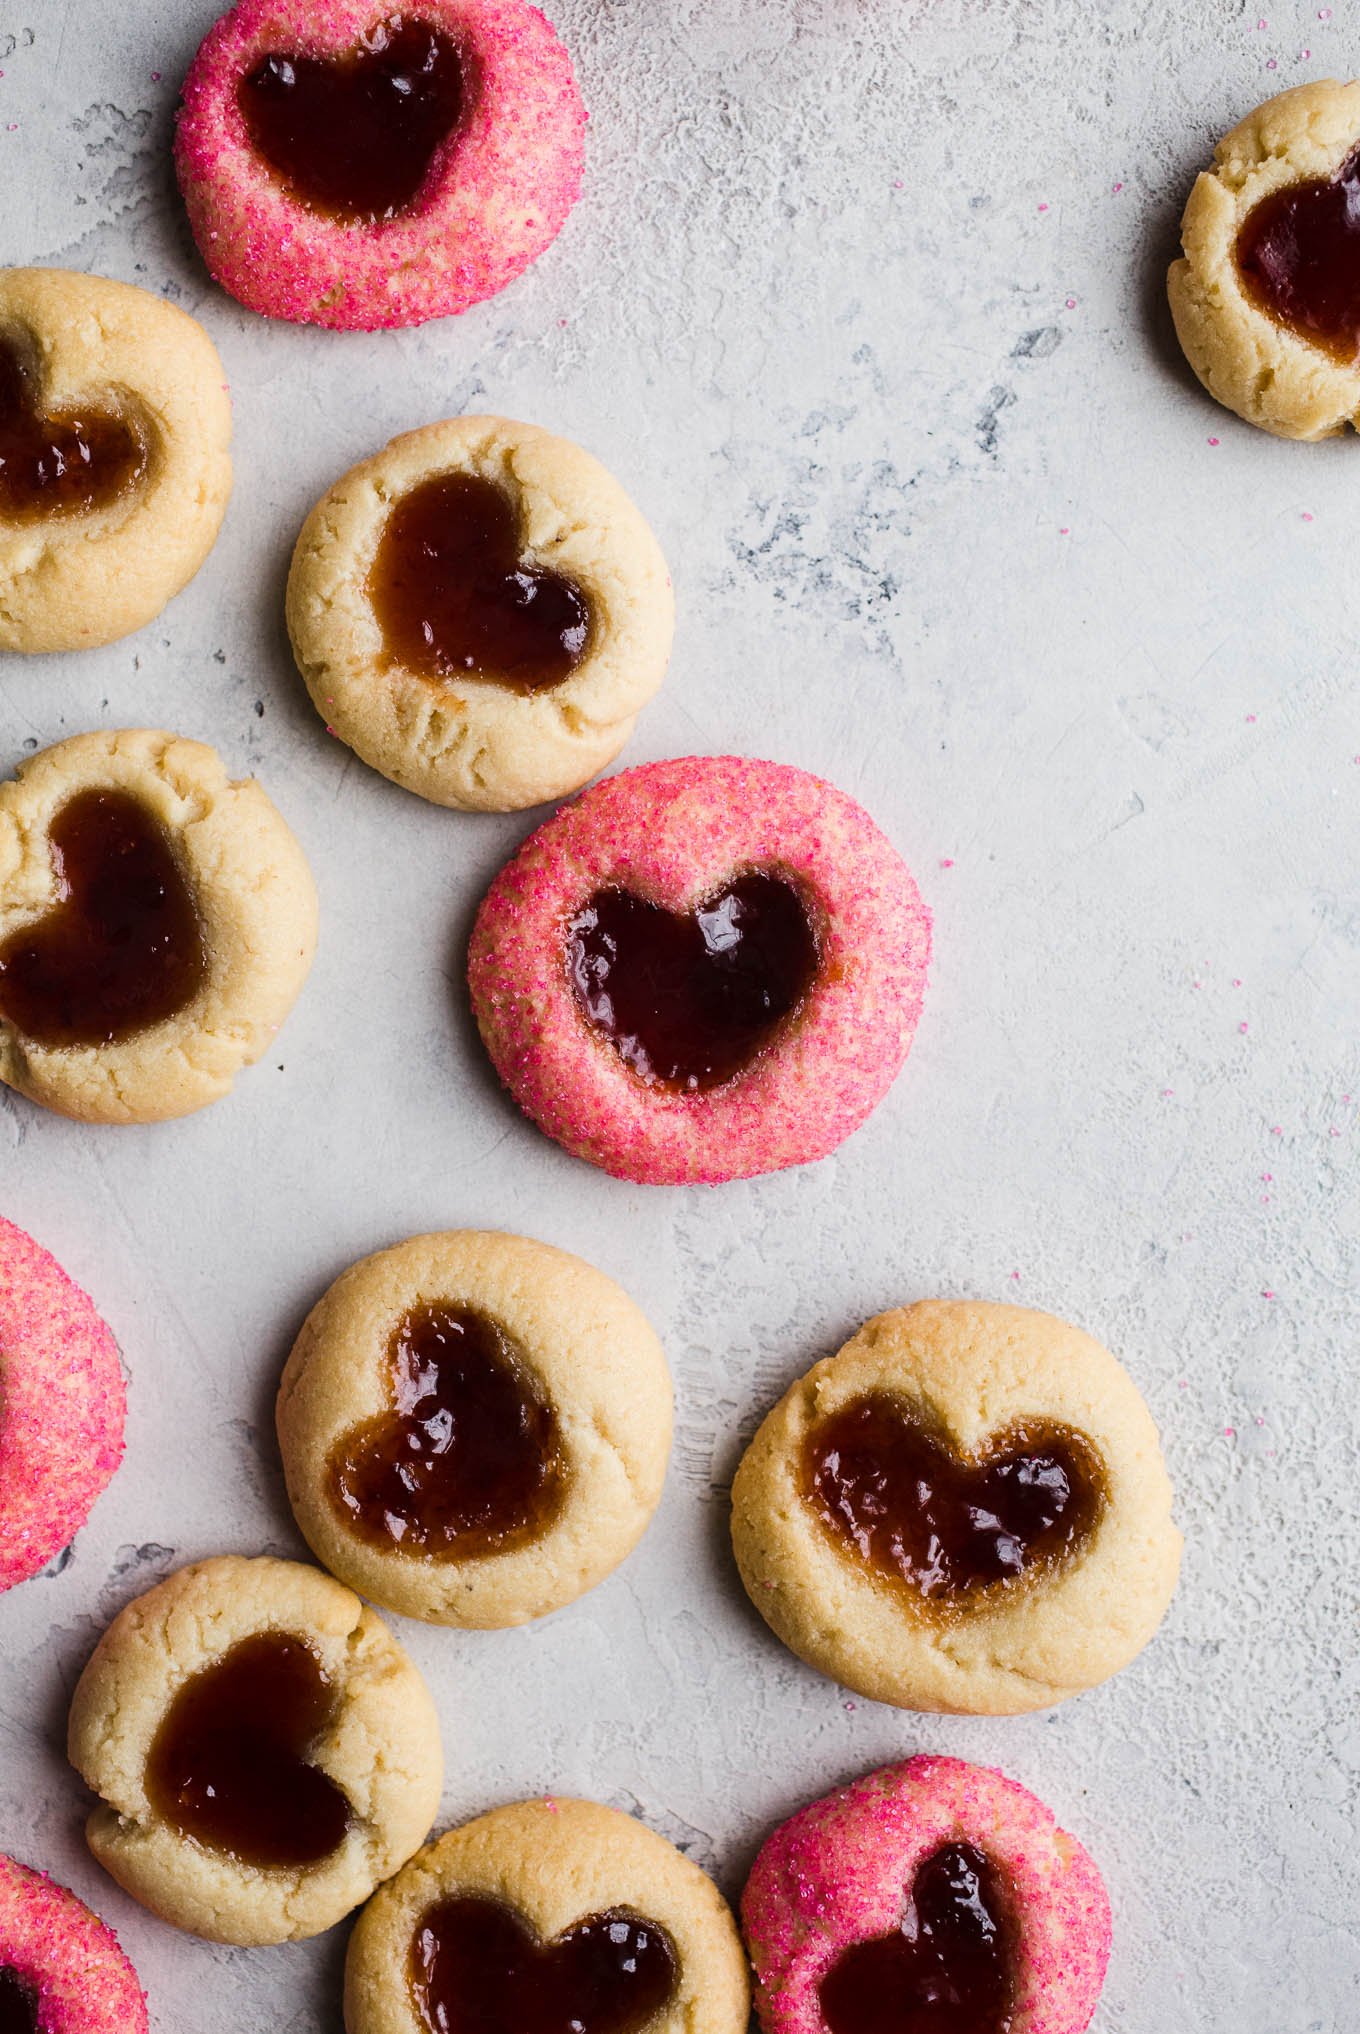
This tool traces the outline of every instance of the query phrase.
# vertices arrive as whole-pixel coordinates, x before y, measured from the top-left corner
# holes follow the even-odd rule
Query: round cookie
[[[310,1314],[289,1357],[279,1396],[278,1427],[289,1494],[301,1529],[318,1558],[350,1585],[384,1607],[431,1622],[484,1628],[519,1624],[557,1609],[601,1581],[636,1545],[660,1499],[671,1438],[673,1398],[664,1353],[649,1323],[619,1286],[579,1258],[518,1236],[466,1231],[416,1237],[355,1264],[334,1283]]]
[[[345,1980],[346,2034],[440,2034],[447,2025],[475,2025],[482,2034],[521,2034],[525,2025],[542,2025],[545,2004],[578,2034],[605,2034],[621,2025],[655,2034],[746,2034],[750,2002],[746,1962],[732,1915],[710,1878],[667,1841],[630,1816],[588,1801],[540,1798],[502,1807],[451,1831],[419,1854],[365,1909],[350,1941]]]
[[[199,249],[216,280],[248,307],[267,316],[345,329],[405,326],[460,312],[505,287],[551,244],[580,193],[585,113],[567,53],[542,13],[522,0],[423,0],[415,14],[397,15],[380,0],[240,0],[208,33],[186,79],[176,147],[179,180]]]
[[[149,623],[198,571],[216,539],[231,491],[231,409],[222,363],[206,331],[185,312],[137,287],[64,269],[0,269],[0,651],[45,652],[91,648],[114,641]]]
[[[690,758],[642,766],[597,785],[535,833],[493,882],[476,919],[468,961],[473,1010],[490,1056],[519,1105],[550,1137],[614,1175],[645,1184],[711,1183],[809,1162],[832,1152],[876,1107],[906,1058],[921,1007],[930,947],[930,919],[907,867],[861,807],[828,783],[791,767],[736,758]]]
[[[32,2028],[32,2034],[148,2034],[147,2005],[135,1972],[113,1933],[70,1890],[0,1854],[0,2026],[8,2031]]]
[[[302,849],[255,780],[231,782],[218,755],[205,745],[158,731],[124,730],[77,735],[29,758],[0,790],[0,1080],[46,1108],[91,1123],[147,1122],[188,1114],[226,1095],[238,1071],[268,1050],[308,974],[316,940],[317,896]]]
[[[755,1605],[782,1641],[815,1668],[868,1698],[923,1711],[1008,1715],[1046,1707],[1097,1684],[1129,1663],[1157,1629],[1175,1587],[1182,1549],[1155,1426],[1130,1376],[1091,1336],[1046,1314],[1009,1305],[928,1300],[872,1319],[841,1351],[798,1379],[764,1421],[738,1468],[732,1491],[732,1535],[738,1568]]]
[[[88,1820],[87,1839],[95,1857],[126,1891],[165,1921],[210,1940],[250,1946],[303,1939],[332,1926],[404,1863],[427,1836],[439,1803],[443,1769],[437,1713],[418,1671],[379,1619],[338,1582],[310,1567],[277,1559],[224,1556],[183,1568],[126,1607],[106,1630],[79,1681],[69,1715],[68,1756],[101,1801]]]
[[[389,779],[440,805],[508,811],[576,791],[616,756],[666,673],[675,608],[665,561],[645,521],[618,483],[585,451],[540,429],[494,417],[463,417],[405,434],[344,476],[312,510],[298,538],[288,585],[287,618],[297,664],[327,728]]]
[[[885,2034],[909,2024],[942,2028],[941,2001],[958,2004],[960,2026],[1005,2028],[1007,2034],[1081,2034],[1091,2020],[1103,1983],[1111,1942],[1109,1903],[1100,1875],[1084,1849],[1033,1795],[995,1771],[951,1758],[920,1756],[869,1774],[801,1810],[774,1832],[758,1855],[742,1899],[743,1924],[756,1975],[755,2004],[763,2034]]]
[[[87,1297],[50,1254],[15,1225],[0,1216],[0,1593],[33,1575],[74,1537],[122,1460],[126,1404],[124,1386],[115,1339]]]
[[[1313,441],[1336,434],[1360,417],[1360,227],[1360,171],[1353,162],[1360,139],[1360,84],[1321,79],[1287,90],[1255,110],[1216,146],[1213,168],[1196,179],[1182,221],[1183,258],[1172,264],[1167,283],[1179,342],[1198,378],[1216,399],[1246,421],[1281,437]]]

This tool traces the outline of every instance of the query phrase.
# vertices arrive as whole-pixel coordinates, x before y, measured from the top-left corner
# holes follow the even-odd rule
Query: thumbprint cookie
[[[764,1421],[739,1467],[731,1498],[736,1561],[752,1600],[779,1637],[808,1664],[871,1699],[924,1711],[1006,1714],[1048,1707],[1097,1684],[1127,1665],[1155,1633],[1176,1585],[1181,1549],[1156,1428],[1130,1376],[1091,1336],[1044,1313],[1007,1305],[931,1300],[876,1317],[841,1350],[797,1381]]]
[[[135,1972],[113,1933],[71,1891],[0,1854],[0,2034],[148,2034],[147,2005]]]
[[[492,1061],[522,1109],[561,1145],[617,1176],[648,1184],[716,1182],[809,1162],[833,1151],[873,1110],[905,1060],[920,1012],[930,946],[930,919],[907,867],[861,807],[830,784],[793,768],[735,758],[691,758],[642,766],[597,785],[537,831],[491,885],[473,929],[469,968],[473,1010]]]
[[[462,311],[504,288],[551,244],[580,193],[585,113],[567,52],[541,12],[522,0],[239,0],[208,34],[185,81],[176,150],[179,179],[199,249],[216,280],[248,307],[267,316],[343,329],[407,326]]]
[[[231,410],[222,364],[205,330],[184,312],[136,286],[58,269],[0,269],[0,652],[70,651],[107,644],[149,623],[198,571],[218,535],[231,489]]]
[[[86,1826],[94,1857],[130,1895],[170,1924],[213,1941],[252,1946],[304,1939],[332,1926],[402,1865],[427,1836],[438,1806],[443,1773],[438,1720],[420,1673],[374,1613],[331,1577],[299,1563],[232,1556],[207,1560],[179,1571],[127,1606],[106,1630],[75,1689],[69,1724],[69,1756],[100,1802]]]
[[[443,806],[506,811],[574,792],[616,756],[664,676],[673,632],[673,595],[664,559],[647,525],[619,484],[586,451],[534,427],[494,417],[465,417],[410,432],[344,476],[313,509],[298,539],[288,586],[287,618],[297,663],[326,727],[387,778]]]
[[[1360,419],[1360,83],[1319,80],[1285,91],[1254,111],[1217,144],[1213,167],[1196,178],[1182,221],[1183,258],[1173,263],[1168,280],[1171,309],[1181,345],[1196,375],[1215,398],[1246,421],[1278,436],[1311,441],[1331,436]]]
[[[755,2006],[763,2034],[976,2034],[1084,2034],[1103,1986],[1111,1939],[1109,1902],[1099,1872],[1082,1846],[1030,1792],[994,1771],[953,1758],[920,1756],[873,1772],[799,1811],[771,1835],[757,1857],[742,1898],[742,1918],[755,1972]]]
[[[0,790],[0,1081],[55,1112],[93,1123],[145,1122],[188,1114],[226,1095],[238,1071],[268,1049],[309,971],[316,938],[317,898],[303,850],[255,780],[232,782],[212,748],[161,731],[133,730],[77,735],[30,758]]]
[[[471,2026],[487,2034],[746,2034],[750,1999],[745,1957],[732,1915],[709,1877],[667,1841],[628,1815],[589,1801],[546,1798],[499,1808],[451,1831],[418,1855],[365,1909],[351,1939],[345,1974],[346,2034],[443,2034]]]
[[[661,1496],[671,1436],[672,1398],[666,1360],[650,1324],[620,1287],[577,1257],[519,1236],[462,1231],[417,1237],[362,1261],[341,1276],[311,1311],[288,1361],[279,1397],[278,1426],[289,1493],[300,1527],[319,1559],[353,1588],[388,1609],[436,1623],[485,1627],[519,1624],[557,1609],[597,1583],[633,1549]]]

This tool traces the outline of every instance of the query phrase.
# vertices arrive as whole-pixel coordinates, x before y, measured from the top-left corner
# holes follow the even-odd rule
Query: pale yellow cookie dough
[[[92,648],[120,638],[150,622],[196,573],[216,540],[231,490],[231,407],[222,363],[209,336],[195,320],[163,299],[128,284],[61,269],[0,269],[0,336],[13,341],[36,375],[40,403],[55,413],[83,403],[123,413],[145,433],[149,451],[147,471],[133,489],[103,509],[15,524],[0,516],[0,651],[39,652]]]
[[[540,1798],[500,1808],[452,1831],[421,1852],[366,1908],[352,1935],[344,1978],[346,2034],[432,2034],[413,2002],[407,1975],[413,1934],[430,1906],[461,1894],[496,1900],[515,1910],[543,1942],[591,1916],[622,1907],[664,1928],[678,1958],[678,1980],[670,2004],[648,2023],[647,2034],[746,2034],[750,2005],[747,1964],[733,1916],[710,1878],[666,1840],[630,1816],[588,1801]]]
[[[809,1664],[866,1697],[923,1712],[1008,1714],[1044,1708],[1093,1686],[1127,1665],[1153,1635],[1167,1608],[1179,1571],[1181,1538],[1171,1519],[1172,1494],[1153,1421],[1131,1378],[1108,1351],[1079,1329],[1039,1311],[979,1302],[927,1301],[875,1317],[835,1356],[821,1362],[794,1384],[762,1424],[738,1469],[732,1492],[732,1534],[737,1563],[751,1599],[780,1639]],[[802,1491],[801,1465],[806,1438],[815,1424],[853,1399],[880,1392],[915,1403],[966,1455],[985,1454],[990,1438],[1029,1420],[1073,1428],[1091,1444],[1103,1465],[1106,1496],[1090,1537],[1053,1571],[1036,1570],[951,1604],[930,1603],[877,1573],[823,1523]]]
[[[1360,142],[1360,82],[1319,81],[1292,88],[1258,107],[1216,146],[1213,169],[1198,175],[1181,221],[1184,257],[1173,264],[1167,277],[1170,304],[1180,343],[1198,378],[1218,401],[1250,423],[1281,437],[1313,441],[1336,434],[1360,415],[1360,363],[1350,367],[1271,316],[1250,297],[1239,273],[1235,256],[1237,235],[1257,203],[1286,185],[1335,175]]]
[[[660,1499],[672,1437],[672,1391],[664,1352],[646,1317],[621,1288],[588,1263],[548,1245],[505,1233],[457,1231],[416,1237],[361,1261],[342,1274],[308,1316],[285,1368],[278,1404],[278,1427],[289,1494],[300,1527],[319,1560],[353,1587],[389,1609],[432,1622],[486,1628],[519,1624],[564,1606],[604,1578],[636,1546]],[[539,1536],[526,1544],[463,1559],[377,1546],[357,1533],[330,1493],[331,1457],[354,1428],[392,1408],[386,1361],[392,1336],[413,1306],[441,1302],[473,1307],[507,1332],[556,1413],[567,1476],[564,1502]]]
[[[0,1016],[0,1079],[36,1103],[82,1121],[108,1124],[154,1121],[188,1114],[226,1095],[239,1071],[267,1051],[307,976],[316,943],[316,891],[301,847],[261,787],[252,779],[231,783],[217,752],[200,743],[155,730],[124,730],[77,735],[29,758],[11,780],[0,784],[0,943],[44,918],[57,900],[58,882],[47,833],[53,818],[74,794],[95,787],[117,789],[135,796],[167,829],[197,903],[208,956],[208,978],[183,1010],[122,1042],[99,1046],[42,1046]]]
[[[343,477],[311,512],[297,541],[287,592],[287,619],[296,659],[318,712],[334,733],[388,779],[441,806],[483,810],[515,810],[577,790],[620,752],[640,711],[663,681],[673,633],[674,603],[665,561],[647,523],[617,481],[586,451],[537,427],[494,417],[463,417],[408,432]],[[431,680],[389,659],[366,586],[390,509],[401,496],[433,475],[468,472],[501,485],[519,504],[526,560],[575,578],[594,606],[595,622],[585,655],[562,683],[527,697],[481,677]]]
[[[438,1808],[443,1770],[438,1715],[417,1669],[377,1616],[334,1579],[306,1565],[274,1559],[225,1556],[183,1568],[126,1607],[105,1632],[77,1685],[70,1714],[68,1748],[71,1761],[102,1802],[86,1824],[93,1855],[126,1891],[166,1922],[211,1940],[250,1946],[304,1939],[333,1925],[397,1870],[426,1838]],[[184,1836],[157,1817],[146,1795],[147,1757],[169,1703],[185,1682],[244,1639],[267,1630],[296,1635],[310,1643],[339,1692],[338,1714],[310,1760],[345,1792],[353,1811],[350,1829],[334,1855],[303,1870],[256,1870]]]

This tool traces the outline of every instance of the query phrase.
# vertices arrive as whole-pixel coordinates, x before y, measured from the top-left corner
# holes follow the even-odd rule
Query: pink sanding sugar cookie
[[[43,2034],[147,2034],[147,2005],[133,1968],[111,1931],[72,1892],[0,1855],[0,2026]]]
[[[927,1922],[922,1964],[949,1951],[946,1923],[934,1933],[916,1901],[934,1859],[960,1845],[982,1856],[1000,1900],[1003,2002],[967,2019],[968,2028],[987,2026],[1000,2034],[1080,2034],[1090,2023],[1103,1982],[1111,1943],[1110,1906],[1100,1874],[1080,1843],[1057,1827],[1051,1813],[1027,1790],[993,1770],[952,1758],[920,1756],[867,1774],[844,1789],[806,1806],[775,1831],[758,1854],[742,1899],[743,1923],[757,1978],[756,2009],[765,2034],[828,2034],[828,2018],[845,2027],[846,1953],[862,1958],[864,1945],[881,1943],[895,1956],[902,1939],[919,1944]],[[885,1989],[863,2014],[865,2025],[882,2022],[907,2030],[918,2023]],[[872,1970],[891,1981],[893,1964],[876,1958]],[[919,2024],[944,2028],[948,2020],[927,2015]]]
[[[203,42],[186,81],[175,149],[179,179],[198,245],[215,279],[245,305],[267,316],[349,330],[405,326],[463,311],[505,287],[550,245],[580,193],[585,115],[569,56],[544,16],[524,0],[421,0],[402,11],[386,0],[239,0]],[[298,130],[321,131],[322,184],[290,173],[257,146],[262,107],[295,167]],[[402,179],[403,136],[415,159],[414,185]],[[268,65],[265,98],[250,85]],[[392,118],[392,102],[422,109]]]
[[[482,904],[471,940],[469,972],[473,1009],[492,1060],[520,1106],[549,1136],[610,1173],[642,1184],[716,1183],[817,1160],[833,1151],[875,1108],[906,1058],[920,1012],[930,948],[930,919],[907,867],[861,807],[830,784],[792,767],[735,758],[692,758],[645,765],[600,783],[541,827],[497,877]],[[808,991],[733,1075],[692,1091],[643,1075],[587,1011],[573,929],[594,899],[623,891],[680,918],[704,907],[715,949],[726,938],[723,893],[752,873],[783,881],[800,901],[816,957]]]
[[[31,1576],[72,1539],[122,1459],[126,1399],[117,1350],[112,1334],[91,1303],[47,1251],[9,1221],[0,1217],[0,1592]]]

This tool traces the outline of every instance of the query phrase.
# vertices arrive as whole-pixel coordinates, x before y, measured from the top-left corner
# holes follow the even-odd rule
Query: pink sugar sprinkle
[[[1329,6],[1318,10],[1317,19],[1324,22],[1329,21],[1332,17],[1333,10]]]
[[[1329,1137],[1338,1138],[1342,1135],[1341,1129],[1336,1126],[1329,1126]]]
[[[1267,1300],[1272,1300],[1277,1296],[1275,1289],[1262,1289],[1260,1297]]]
[[[1254,714],[1249,714],[1245,717],[1248,724],[1256,724],[1258,716]]]
[[[1249,1029],[1248,1021],[1244,1020],[1239,1023],[1238,1028],[1239,1034],[1246,1035]]]
[[[899,190],[904,188],[904,181],[901,179],[894,179],[893,188]]]
[[[1124,182],[1118,181],[1112,186],[1112,194],[1119,194],[1124,189]]]
[[[857,1708],[857,1704],[853,1701],[848,1700],[844,1703],[844,1707],[847,1713],[854,1713]]]
[[[1261,31],[1266,29],[1268,25],[1267,21],[1263,18],[1258,20],[1257,26],[1257,30]]]
[[[161,82],[163,74],[158,70],[151,73],[151,81],[157,83]]]
[[[548,1811],[555,1814],[559,1812],[559,1806],[553,1797],[544,1797],[543,1804]]]
[[[1021,1275],[1019,1269],[1011,1271],[1010,1280],[1017,1282],[1020,1280]]]
[[[1038,211],[1041,213],[1045,213],[1050,208],[1046,202],[1043,202],[1038,205]]]
[[[1164,1088],[1161,1092],[1162,1098],[1171,1098],[1174,1094],[1174,1090],[1170,1088]]]
[[[1305,48],[1300,53],[1299,61],[1308,61],[1311,57],[1311,49]]]
[[[1218,447],[1220,443],[1219,437],[1211,436],[1207,440],[1209,447]]]
[[[1259,1428],[1263,1428],[1266,1422],[1264,1416],[1259,1414],[1254,1417],[1254,1423]]]
[[[946,857],[940,859],[939,866],[944,869],[948,869],[955,866],[955,862],[953,858]]]
[[[1058,534],[1065,536],[1070,533],[1070,528],[1066,526],[1059,528]],[[1356,761],[1360,761],[1359,757]]]
[[[1077,300],[1070,296],[1065,302],[1065,307],[1070,310],[1077,307]]]
[[[1314,517],[1311,512],[1301,512],[1301,519],[1308,523],[1313,523]]]
[[[1226,1425],[1223,1431],[1226,1438],[1232,1439],[1236,1439],[1236,1431],[1234,1427]]]
[[[1273,1183],[1273,1174],[1269,1172],[1265,1172],[1260,1175],[1262,1183]]]
[[[1278,66],[1277,60],[1273,58],[1267,61],[1266,67],[1268,71],[1273,71],[1277,70]]]
[[[1188,1379],[1184,1379],[1178,1380],[1178,1388],[1184,1390],[1188,1388]]]
[[[1232,978],[1231,985],[1235,990],[1243,986],[1242,978]]]

